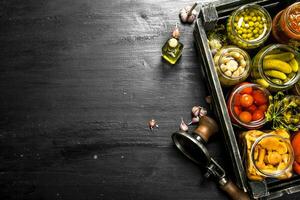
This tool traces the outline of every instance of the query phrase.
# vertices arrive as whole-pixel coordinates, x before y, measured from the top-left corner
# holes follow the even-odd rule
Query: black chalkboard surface
[[[190,110],[193,105],[207,106],[204,99],[207,94],[206,84],[202,79],[200,71],[201,66],[193,42],[193,26],[180,25],[182,35],[181,40],[185,47],[182,57],[176,66],[170,66],[161,59],[161,49],[175,23],[179,21],[178,14],[180,8],[194,2],[188,1],[158,1],[153,0],[129,1],[99,1],[63,0],[39,1],[1,0],[0,5],[0,55],[1,59],[0,78],[0,199],[103,199],[107,200],[136,199],[154,200],[169,199],[227,199],[212,181],[204,180],[201,170],[182,156],[172,144],[171,135],[177,128],[182,116],[186,121],[190,119]],[[211,154],[228,170],[231,164],[223,142],[218,136],[207,145]],[[159,122],[159,128],[151,133],[146,124],[152,117]],[[288,199],[296,199],[300,196],[294,195]]]

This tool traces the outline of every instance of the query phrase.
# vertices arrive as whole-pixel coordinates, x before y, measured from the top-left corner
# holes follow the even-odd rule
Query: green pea
[[[238,34],[242,35],[241,34],[244,32],[242,30],[238,30]]]
[[[258,31],[259,30],[255,29],[253,31],[254,34],[258,33]]]
[[[261,24],[259,24],[259,28],[262,29],[263,27],[263,25]]]
[[[242,34],[242,37],[245,38],[247,37],[247,34]]]
[[[253,12],[254,11],[250,12],[250,16],[252,17],[256,14]]]
[[[255,17],[256,16],[252,17],[252,21],[254,22],[258,19]]]
[[[257,18],[258,21],[261,21],[261,17],[259,15]]]
[[[247,22],[249,19],[249,17],[247,16],[243,19]]]
[[[251,20],[249,23],[249,26],[253,26],[254,24]]]
[[[253,34],[251,33],[249,33],[248,36],[248,38],[251,38]]]
[[[255,24],[254,22],[255,26],[259,26],[259,22],[255,22]]]

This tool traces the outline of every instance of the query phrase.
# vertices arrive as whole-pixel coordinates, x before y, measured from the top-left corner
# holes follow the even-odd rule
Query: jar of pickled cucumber
[[[228,37],[232,43],[242,48],[247,49],[253,49],[258,47],[262,45],[267,39],[270,34],[271,30],[272,20],[268,12],[262,7],[258,5],[254,4],[249,4],[242,6],[232,13],[227,22],[227,27]]]
[[[281,44],[272,44],[274,45],[269,45],[263,48],[257,53],[253,59],[252,64],[251,78],[253,82],[259,84],[264,87],[271,91],[277,91],[286,90],[291,88],[299,81],[300,77],[300,72],[299,67],[300,57],[299,53],[294,50],[294,49],[287,45]]]
[[[217,71],[219,80],[222,86],[226,86],[224,87],[235,85],[243,81],[249,76],[250,72],[251,61],[249,56],[247,52],[235,46],[226,46],[221,49],[217,53],[214,57],[214,62],[216,70]]]

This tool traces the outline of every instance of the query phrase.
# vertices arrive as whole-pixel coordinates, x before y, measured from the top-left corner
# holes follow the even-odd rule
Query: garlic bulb
[[[197,5],[197,3],[196,3],[192,6],[187,6],[184,8],[180,10],[180,15],[179,13],[180,18],[183,23],[193,23],[196,18],[197,14],[197,10],[196,12],[195,8]]]

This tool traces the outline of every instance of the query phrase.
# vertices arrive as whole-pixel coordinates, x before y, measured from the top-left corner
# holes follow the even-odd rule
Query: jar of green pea
[[[254,4],[248,4],[243,6],[242,6],[233,12],[229,17],[227,23],[227,29],[228,37],[232,43],[242,48],[247,49],[253,49],[258,47],[262,45],[267,39],[270,34],[271,30],[272,20],[268,12],[262,7],[258,5]]]

